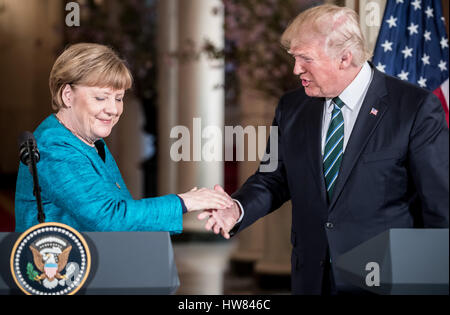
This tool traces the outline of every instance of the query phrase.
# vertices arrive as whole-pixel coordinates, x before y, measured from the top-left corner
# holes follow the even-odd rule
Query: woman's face
[[[68,85],[63,92],[63,100],[67,88],[71,89],[70,98],[65,103],[70,106],[67,110],[68,114],[66,117],[70,120],[70,128],[83,138],[89,142],[93,142],[101,138],[105,138],[110,135],[113,127],[118,121],[123,111],[123,104],[124,90],[115,90],[111,88],[91,87],[79,85]]]

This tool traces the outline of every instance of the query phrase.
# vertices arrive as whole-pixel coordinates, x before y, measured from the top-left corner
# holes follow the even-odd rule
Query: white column
[[[160,0],[157,7],[158,11],[158,135],[159,139],[158,144],[158,191],[159,195],[178,193],[177,167],[177,163],[171,160],[170,155],[170,132],[172,127],[178,124],[178,62],[176,58],[170,56],[170,54],[178,49],[178,0]]]
[[[360,17],[360,24],[365,38],[368,44],[369,50],[373,52],[375,47],[382,21],[387,0],[359,0],[359,8],[358,13]],[[346,0],[346,6],[353,9],[357,9],[355,0]]]
[[[224,174],[223,161],[205,161],[201,151],[202,145],[212,140],[202,139],[201,131],[208,126],[215,126],[221,129],[223,134],[224,120],[224,71],[223,62],[210,61],[203,53],[196,58],[184,59],[179,60],[178,85],[178,123],[189,128],[191,135],[191,161],[177,163],[178,179],[178,192],[184,192],[196,186],[211,188],[216,184],[224,185]],[[223,27],[224,19],[222,7],[223,3],[219,0],[178,0],[178,17],[179,51],[189,47],[189,43],[193,43],[194,50],[200,51],[205,39],[212,41],[218,47],[224,47],[224,32]],[[196,219],[197,214],[193,213],[184,216],[184,231],[204,231],[204,223]],[[223,136],[216,140],[219,147],[223,149]],[[194,118],[201,118],[201,124],[194,124]]]

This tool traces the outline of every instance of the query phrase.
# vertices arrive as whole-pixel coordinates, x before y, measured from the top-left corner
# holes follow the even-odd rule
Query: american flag
[[[378,70],[407,81],[434,92],[442,102],[448,125],[449,119],[449,48],[442,9],[441,0],[388,0],[374,53],[373,62]]]

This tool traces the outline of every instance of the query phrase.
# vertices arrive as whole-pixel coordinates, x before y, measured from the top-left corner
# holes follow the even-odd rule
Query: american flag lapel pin
[[[372,107],[370,114],[374,116],[377,116],[378,112],[378,110]]]

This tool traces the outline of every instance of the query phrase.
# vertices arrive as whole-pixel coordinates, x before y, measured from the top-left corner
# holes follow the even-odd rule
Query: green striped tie
[[[341,111],[342,107],[345,105],[339,97],[337,97],[332,100],[334,104],[331,121],[328,130],[325,145],[323,165],[328,198],[331,200],[336,181],[339,174],[339,171],[343,156],[344,130],[344,122],[343,115]]]

